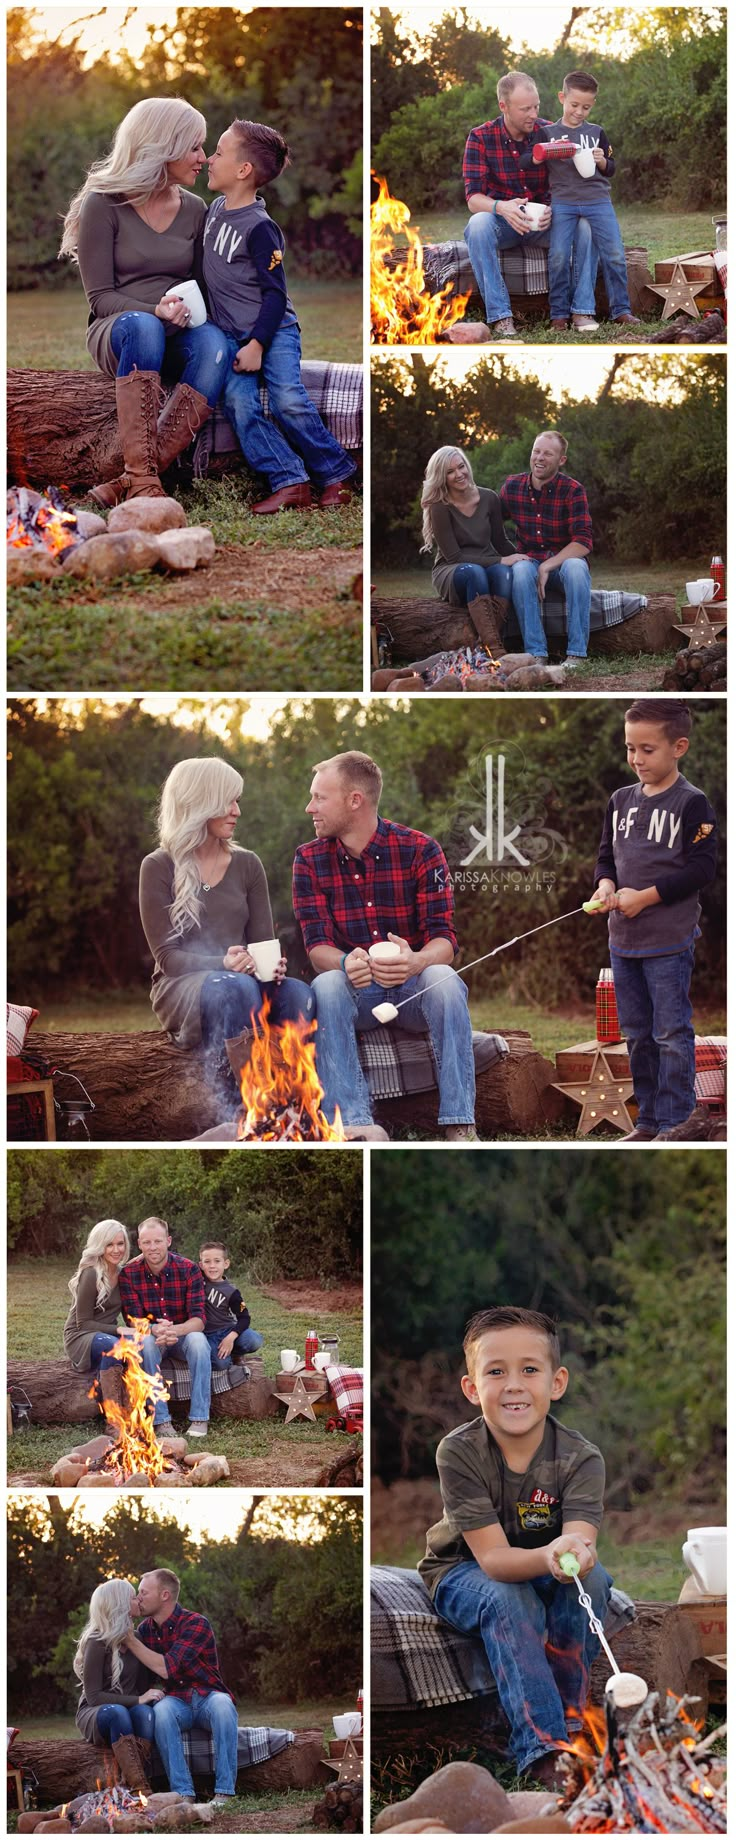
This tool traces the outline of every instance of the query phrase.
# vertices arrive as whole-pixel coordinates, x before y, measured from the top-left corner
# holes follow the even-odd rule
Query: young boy
[[[573,1552],[597,1616],[604,1622],[612,1581],[596,1558],[596,1536],[603,1512],[604,1465],[599,1449],[550,1414],[550,1403],[563,1398],[568,1382],[553,1321],[537,1311],[497,1306],[475,1314],[468,1325],[464,1343],[467,1371],[460,1382],[466,1398],[480,1408],[480,1416],[458,1426],[439,1443],[437,1461],[444,1511],[442,1520],[428,1531],[426,1555],[418,1566],[440,1615],[457,1628],[481,1635],[511,1731],[509,1749],[518,1771],[554,1788],[558,1751],[582,1726],[591,1665],[598,1651],[574,1583],[559,1566],[560,1555]]]
[[[204,1333],[210,1348],[212,1367],[219,1369],[232,1366],[233,1349],[245,1354],[256,1352],[263,1344],[263,1336],[250,1326],[250,1314],[244,1303],[240,1291],[225,1277],[231,1263],[224,1242],[209,1240],[201,1245],[199,1255],[200,1264],[205,1282],[205,1314]]]
[[[631,310],[624,247],[610,195],[610,181],[616,168],[605,129],[588,122],[598,90],[597,80],[586,72],[574,71],[567,75],[557,98],[564,104],[561,119],[547,128],[546,139],[552,142],[569,140],[592,153],[596,171],[586,178],[578,170],[573,158],[548,162],[552,215],[548,261],[550,317],[553,328],[565,331],[570,316],[572,250],[579,219],[585,219],[590,225],[594,249],[602,263],[609,304],[609,318],[616,324],[639,324]],[[596,330],[594,288],[591,284],[590,297],[584,303],[588,311],[573,313],[573,328],[578,331]],[[596,261],[584,271],[594,285]],[[575,298],[580,303],[579,287]]]
[[[692,1114],[696,1104],[694,1038],[689,990],[700,911],[699,892],[714,879],[716,864],[716,816],[707,798],[680,773],[678,763],[688,751],[692,715],[684,702],[667,698],[637,700],[624,715],[627,761],[639,783],[616,790],[608,804],[595,874],[596,895],[609,914],[609,941],[619,1025],[627,1043],[638,1113],[636,1127],[622,1142],[665,1140]]]
[[[258,188],[276,178],[290,159],[286,142],[274,128],[238,119],[223,134],[209,163],[209,189],[221,194],[210,207],[204,229],[203,267],[212,319],[229,338],[228,375],[222,403],[250,467],[267,477],[271,494],[251,509],[265,516],[286,508],[309,509],[313,502],[309,479],[314,481],[319,509],[335,509],[353,496],[347,483],[356,466],[325,426],[301,382],[299,324],[287,291],[283,265],[284,237],[268,213]],[[260,383],[266,383],[272,420],[266,419],[260,397]]]

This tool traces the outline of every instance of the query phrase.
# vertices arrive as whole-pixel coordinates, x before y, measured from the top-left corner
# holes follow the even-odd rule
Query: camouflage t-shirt
[[[530,1549],[548,1544],[563,1531],[563,1522],[586,1521],[597,1527],[602,1521],[605,1471],[601,1452],[581,1435],[548,1414],[541,1443],[523,1475],[510,1469],[482,1416],[457,1427],[440,1442],[436,1457],[444,1510],[442,1519],[428,1530],[426,1552],[418,1568],[432,1597],[441,1577],[455,1565],[474,1558],[462,1535],[499,1523],[510,1545]]]

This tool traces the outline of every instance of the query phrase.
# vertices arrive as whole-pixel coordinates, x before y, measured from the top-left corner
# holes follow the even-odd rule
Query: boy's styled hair
[[[481,1337],[490,1331],[518,1327],[528,1328],[547,1337],[553,1372],[561,1366],[561,1351],[556,1327],[552,1318],[543,1313],[514,1306],[496,1306],[475,1313],[468,1323],[464,1339],[463,1346],[468,1372],[472,1374],[475,1348]]]
[[[257,185],[265,184],[275,179],[291,161],[290,151],[286,141],[279,131],[265,124],[237,118],[231,125],[241,146],[243,158],[252,164]]]
[[[596,79],[590,74],[583,71],[573,71],[564,78],[562,88],[566,97],[572,89],[596,96],[599,86]]]
[[[222,1253],[225,1257],[229,1257],[228,1249],[223,1241],[212,1239],[207,1239],[199,1246],[199,1258],[207,1250],[216,1250]]]
[[[683,701],[674,699],[640,698],[625,711],[625,721],[634,722],[650,722],[662,726],[668,739],[673,742],[683,737],[689,738],[692,727],[692,717],[690,707]]]

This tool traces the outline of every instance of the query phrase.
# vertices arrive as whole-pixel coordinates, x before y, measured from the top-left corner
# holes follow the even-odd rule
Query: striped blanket
[[[450,282],[453,294],[478,293],[478,287],[465,241],[441,243],[424,247],[424,272],[429,292],[435,294]],[[548,287],[547,246],[522,241],[517,247],[501,251],[501,270],[510,295],[531,295],[546,294]]]
[[[357,1035],[359,1057],[372,1099],[377,1100],[399,1098],[432,1090],[438,1085],[435,1061],[429,1034],[412,1034],[393,1024]],[[472,1039],[477,1071],[484,1070],[508,1054],[508,1046],[503,1037],[476,1030]]]
[[[354,452],[363,446],[363,368],[361,364],[333,363],[310,360],[301,363],[301,376],[304,387],[330,432],[349,451]],[[194,444],[193,465],[195,477],[205,477],[213,456],[240,452],[237,436],[223,411],[218,408],[200,431]],[[260,393],[265,416],[272,420],[266,387],[262,385]]]

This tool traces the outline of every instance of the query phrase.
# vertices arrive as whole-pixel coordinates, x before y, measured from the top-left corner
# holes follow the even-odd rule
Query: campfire
[[[39,494],[24,487],[10,489],[7,496],[7,546],[9,550],[24,549],[40,549],[55,558],[84,540],[73,511],[65,509],[60,491],[55,486],[47,486],[45,494]]]
[[[149,1796],[130,1790],[120,1783],[106,1787],[99,1781],[96,1788],[52,1809],[23,1817],[19,1823],[19,1832],[43,1831],[47,1824],[56,1832],[128,1833],[132,1832],[183,1831],[199,1825],[211,1825],[212,1812],[209,1804],[191,1803],[173,1791],[154,1792]]]
[[[151,1327],[146,1319],[136,1319],[133,1324],[133,1340],[121,1335],[111,1351],[124,1365],[119,1399],[103,1389],[102,1407],[111,1434],[99,1436],[86,1445],[76,1447],[55,1463],[51,1479],[60,1487],[131,1487],[209,1486],[230,1475],[227,1459],[204,1450],[191,1453],[184,1436],[158,1440],[154,1429],[153,1410],[157,1401],[169,1400],[169,1392],[160,1374],[150,1375],[144,1371],[142,1356],[143,1339]],[[98,1396],[97,1380],[88,1394],[92,1399]],[[117,1374],[118,1370],[109,1368],[102,1373]]]
[[[725,1761],[709,1753],[725,1727],[703,1739],[687,1711],[688,1701],[668,1694],[662,1711],[658,1693],[652,1693],[631,1713],[615,1712],[609,1697],[605,1716],[595,1715],[587,1721],[596,1749],[584,1737],[571,1745],[567,1757],[567,1780],[559,1810],[572,1833],[680,1832],[726,1833]]]
[[[279,1142],[344,1141],[344,1132],[338,1108],[333,1124],[329,1123],[321,1107],[323,1091],[316,1069],[314,1039],[316,1025],[287,1022],[281,1025],[269,1025],[269,1000],[265,998],[259,1018],[252,1017],[254,1032],[249,1058],[240,1074],[242,1110],[237,1122],[237,1140],[242,1141]]]
[[[421,237],[410,225],[410,210],[404,203],[392,197],[385,180],[379,178],[379,195],[371,209],[371,335],[373,343],[386,345],[433,344],[464,316],[469,294],[451,297],[451,283],[432,296],[427,289]],[[397,250],[394,239],[398,234],[406,238],[407,250]]]

